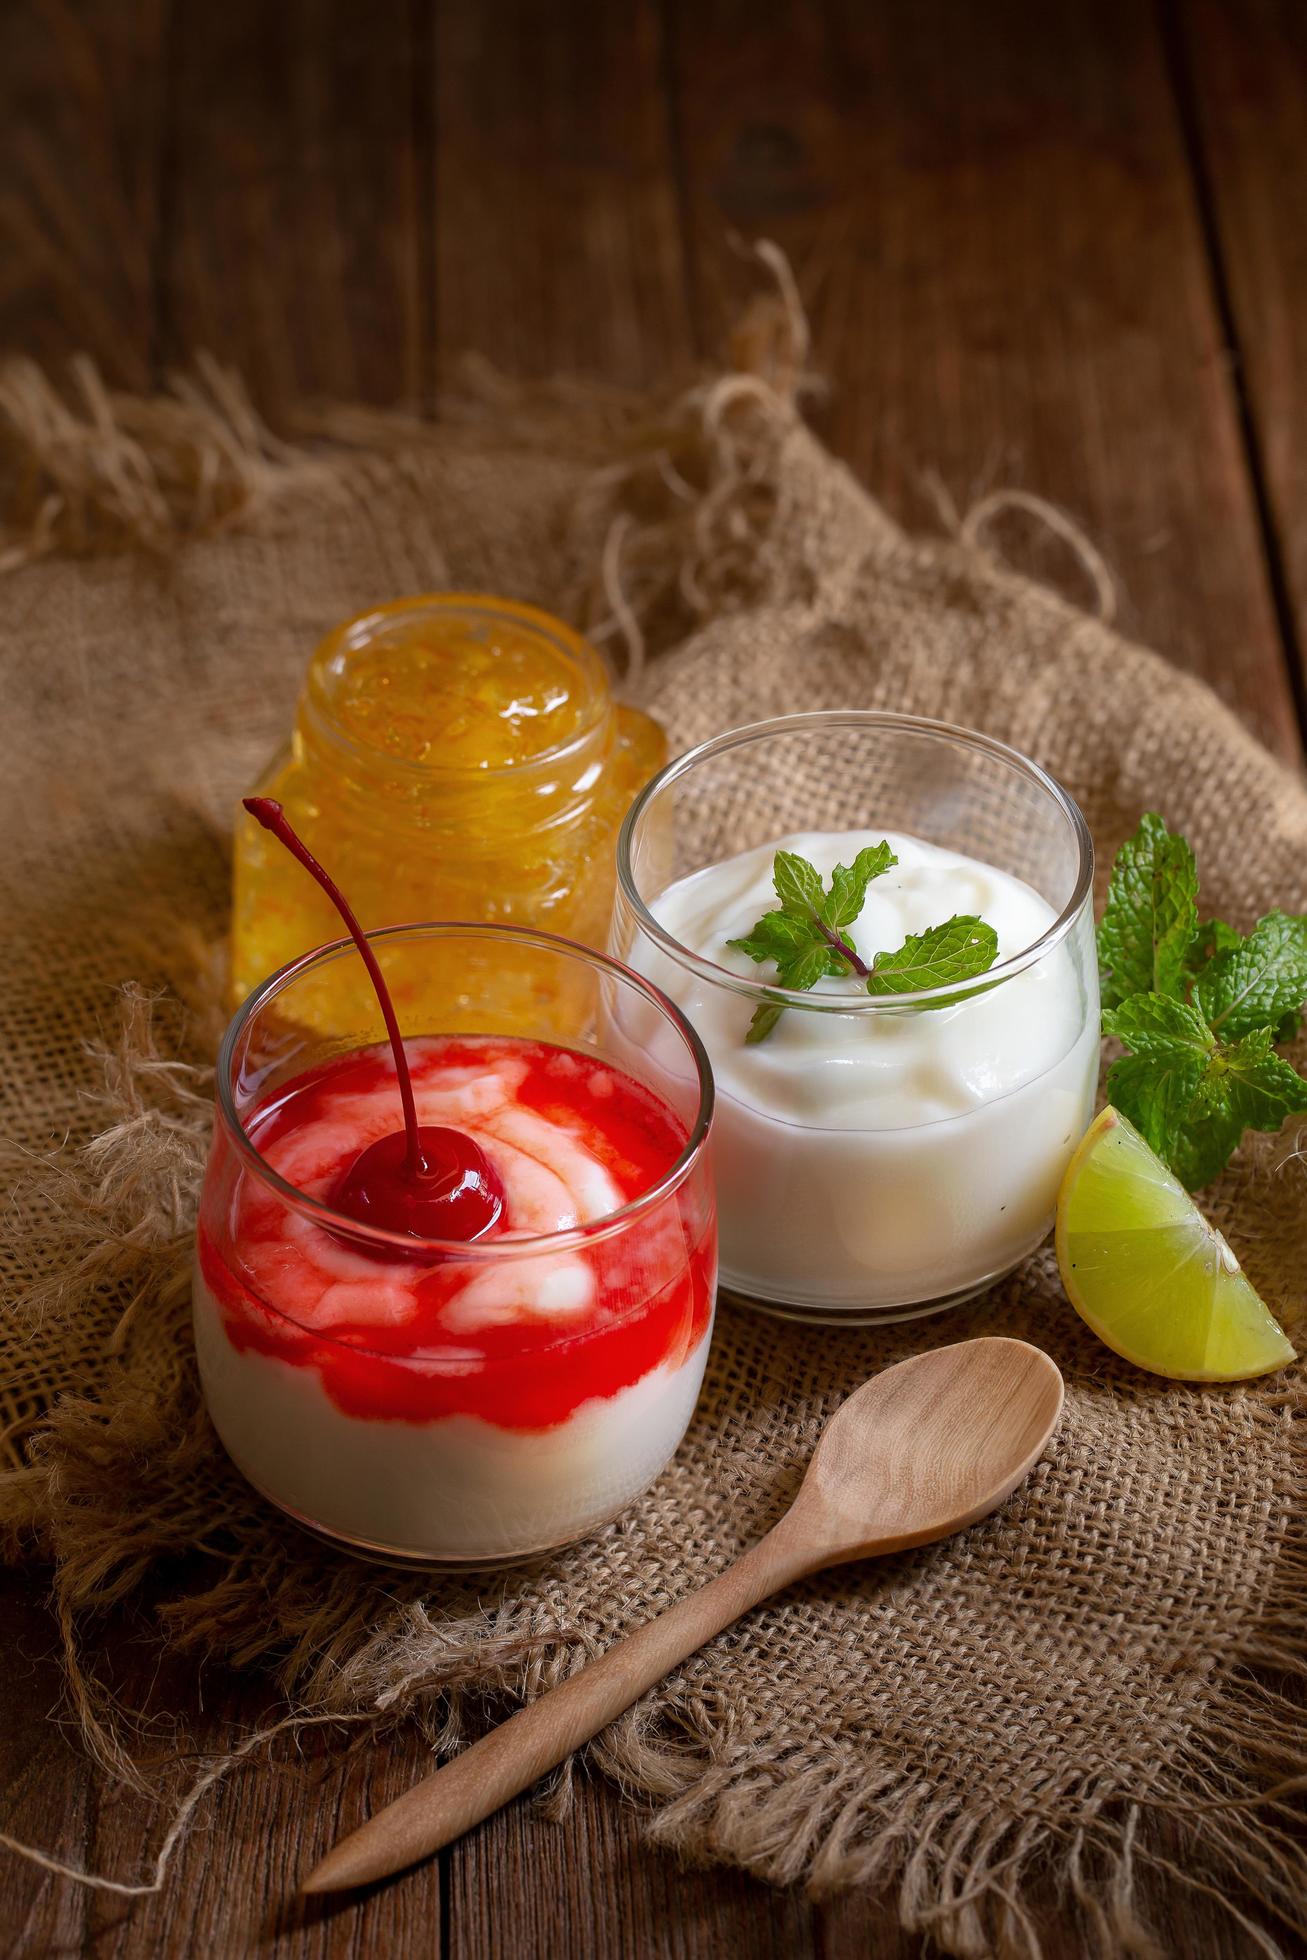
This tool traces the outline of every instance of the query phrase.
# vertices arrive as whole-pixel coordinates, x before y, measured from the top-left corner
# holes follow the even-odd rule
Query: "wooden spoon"
[[[1010,1495],[1042,1453],[1058,1420],[1064,1395],[1061,1374],[1047,1354],[1019,1340],[987,1336],[925,1353],[890,1367],[849,1396],[822,1432],[797,1497],[780,1521],[726,1571],[652,1620],[463,1752],[345,1838],[305,1877],[301,1890],[313,1894],[357,1886],[399,1871],[447,1844],[554,1768],[713,1636],[777,1590],[829,1566],[903,1550],[943,1538],[988,1516]]]

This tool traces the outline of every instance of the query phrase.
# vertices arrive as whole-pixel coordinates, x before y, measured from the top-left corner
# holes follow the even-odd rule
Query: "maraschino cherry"
[[[363,1151],[334,1187],[328,1201],[333,1211],[366,1226],[419,1239],[471,1242],[484,1236],[500,1220],[505,1200],[503,1186],[493,1166],[474,1140],[455,1128],[418,1124],[409,1066],[391,997],[371,946],[342,893],[293,830],[280,804],[272,798],[244,798],[244,808],[304,866],[326,893],[355,942],[377,996],[393,1052],[405,1128],[386,1135]],[[380,1257],[404,1256],[394,1248],[377,1249]],[[369,1250],[362,1241],[350,1240],[355,1249]]]

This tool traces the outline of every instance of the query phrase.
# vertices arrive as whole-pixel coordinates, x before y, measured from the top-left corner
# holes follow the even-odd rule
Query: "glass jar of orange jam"
[[[346,622],[325,637],[311,660],[290,744],[250,793],[277,797],[297,830],[349,897],[366,929],[429,920],[486,921],[539,927],[588,945],[605,944],[612,902],[616,830],[635,793],[666,759],[663,732],[649,717],[614,700],[606,667],[589,642],[540,609],[481,595],[436,594],[395,601]],[[280,966],[340,934],[339,922],[323,894],[273,838],[242,810],[236,824],[232,961],[234,994],[241,998]],[[464,966],[428,976],[429,1001],[405,1005],[429,1013],[433,1032],[476,1023],[477,999],[497,990],[494,972],[473,973]],[[344,1037],[353,1011],[367,1019],[366,988],[355,1004],[359,962],[346,959],[325,966],[299,1011]],[[539,1001],[522,1004],[539,1026]]]

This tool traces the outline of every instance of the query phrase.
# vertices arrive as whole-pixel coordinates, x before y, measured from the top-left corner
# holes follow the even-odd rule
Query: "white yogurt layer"
[[[634,962],[678,1003],[705,1041],[717,1084],[714,1155],[719,1207],[723,1283],[769,1301],[836,1310],[907,1308],[977,1287],[1015,1265],[1047,1232],[1064,1166],[1091,1116],[1099,1053],[1097,1001],[1067,942],[992,990],[941,1010],[845,1014],[787,1010],[765,1042],[746,1045],[751,1001],[687,969],[645,940]],[[994,867],[905,835],[864,830],[789,835],[702,870],[668,888],[650,907],[660,924],[685,947],[737,975],[775,980],[775,969],[727,946],[776,905],[771,873],[778,848],[800,853],[824,875],[887,835],[900,863],[873,883],[848,937],[865,961],[955,914],[977,914],[997,931],[1000,961],[1026,950],[1054,923],[1053,910],[1030,886]],[[865,986],[852,974],[818,981],[816,995],[866,1000]]]
[[[678,1368],[659,1367],[623,1391],[581,1404],[566,1421],[544,1432],[511,1431],[462,1413],[419,1423],[353,1416],[331,1401],[316,1370],[232,1345],[217,1304],[196,1268],[192,1279],[195,1344],[206,1402],[220,1439],[241,1472],[267,1496],[302,1519],[370,1550],[422,1560],[478,1562],[533,1553],[570,1540],[617,1514],[660,1472],[681,1441],[700,1391],[712,1326]]]

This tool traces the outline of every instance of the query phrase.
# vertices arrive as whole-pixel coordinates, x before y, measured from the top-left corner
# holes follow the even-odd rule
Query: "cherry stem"
[[[836,932],[819,919],[815,919],[818,929],[832,947],[846,959],[857,974],[864,978],[869,977],[871,969],[848,943]]]
[[[280,803],[272,798],[254,797],[243,799],[243,807],[299,861],[325,892],[350,933],[369,974],[385,1022],[395,1062],[407,1141],[406,1174],[416,1182],[428,1173],[420,1146],[417,1116],[409,1066],[391,997],[372,947],[340,889],[293,830]]]

